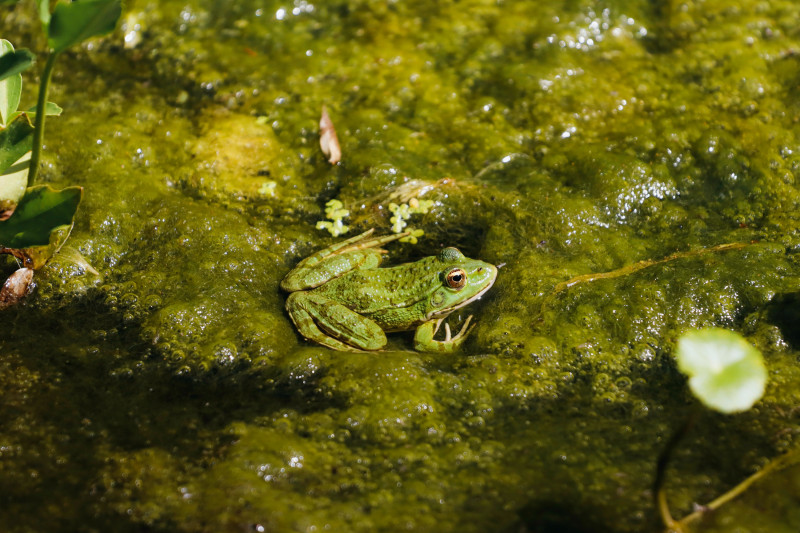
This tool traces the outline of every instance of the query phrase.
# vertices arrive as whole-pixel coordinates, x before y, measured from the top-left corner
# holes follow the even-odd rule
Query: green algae
[[[797,59],[799,6],[788,1],[699,2],[594,1],[556,2],[227,2],[127,1],[122,24],[114,36],[62,55],[52,91],[65,113],[49,123],[41,180],[57,187],[80,183],[86,191],[70,241],[101,274],[99,278],[58,256],[41,272],[36,291],[23,306],[3,312],[0,406],[0,522],[19,532],[49,529],[134,531],[397,531],[645,531],[659,528],[649,492],[658,452],[690,408],[691,396],[671,356],[677,337],[690,328],[716,326],[737,330],[764,353],[770,375],[764,400],[740,416],[704,414],[671,465],[666,482],[672,510],[678,517],[721,494],[793,444],[800,388],[796,323],[800,277],[798,215]],[[417,245],[393,244],[387,261],[409,261],[455,244],[469,256],[505,264],[492,291],[453,320],[475,313],[478,325],[461,355],[412,354],[408,335],[390,335],[390,352],[370,355],[337,353],[303,343],[285,314],[278,282],[299,260],[332,240],[316,228],[328,199],[341,198],[358,228],[390,229],[389,197],[413,179],[430,185],[423,198],[435,203],[413,223],[426,232]],[[795,531],[798,472],[795,468],[776,474],[696,527],[703,531]],[[740,249],[685,256],[622,276],[569,287],[540,312],[542,301],[565,280],[727,243],[744,243]],[[33,2],[22,2],[3,19],[2,38],[42,51]],[[334,117],[344,159],[333,168],[318,148],[317,123],[323,103]]]

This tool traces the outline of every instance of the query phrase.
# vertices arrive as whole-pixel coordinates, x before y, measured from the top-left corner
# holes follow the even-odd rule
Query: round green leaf
[[[679,339],[676,356],[679,369],[689,377],[689,386],[694,395],[707,407],[725,413],[731,413],[747,410],[763,395],[767,377],[767,373],[761,353],[737,333],[718,328],[710,328],[687,332]]]

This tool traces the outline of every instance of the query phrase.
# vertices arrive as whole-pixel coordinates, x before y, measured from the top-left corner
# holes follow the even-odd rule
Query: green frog
[[[286,308],[293,322],[303,337],[336,350],[361,351],[379,350],[387,344],[386,332],[415,330],[415,348],[420,351],[451,353],[462,344],[470,330],[470,315],[456,336],[451,336],[449,325],[445,324],[445,339],[437,342],[434,337],[443,321],[449,314],[481,297],[495,282],[498,267],[485,262],[467,258],[455,247],[444,248],[438,255],[423,258],[415,262],[386,268],[378,268],[385,251],[378,247],[405,236],[401,234],[373,237],[373,229],[362,234],[322,249],[300,262],[282,281],[281,287],[292,294],[287,297]]]

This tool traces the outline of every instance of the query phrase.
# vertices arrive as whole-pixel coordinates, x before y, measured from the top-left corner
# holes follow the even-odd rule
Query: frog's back
[[[366,316],[392,309],[410,308],[416,303],[428,298],[429,294],[439,286],[439,271],[441,267],[435,257],[426,257],[416,262],[383,268],[352,271],[317,288],[314,292],[328,297],[344,305],[355,312]]]

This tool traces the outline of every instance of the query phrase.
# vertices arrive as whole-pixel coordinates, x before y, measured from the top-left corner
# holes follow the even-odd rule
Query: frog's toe
[[[447,330],[447,339],[445,340],[450,340],[453,342],[462,342],[466,337],[474,328],[476,324],[471,323],[473,315],[469,315],[457,335],[451,339],[450,338],[450,332],[448,327]]]
[[[444,323],[445,335],[445,339],[441,341],[434,340],[434,337],[444,319],[441,319],[423,324],[417,329],[415,336],[415,348],[420,351],[424,351],[444,353],[451,353],[459,348],[473,328],[472,319],[472,315],[470,315],[462,326],[457,335],[453,336],[448,323]]]

